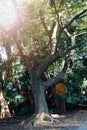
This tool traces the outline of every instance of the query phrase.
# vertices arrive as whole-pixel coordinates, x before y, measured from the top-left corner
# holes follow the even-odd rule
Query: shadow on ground
[[[71,112],[73,111],[64,114],[58,115],[56,113],[55,120],[58,120],[58,122],[55,121],[54,123],[46,122],[37,126],[38,127],[31,127],[33,126],[26,127],[22,125],[24,124],[21,124],[21,122],[30,117],[26,116],[24,117],[20,117],[16,116],[3,119],[0,119],[0,130],[87,130],[87,111],[85,110],[86,111],[82,110],[78,110],[80,111],[75,111]]]

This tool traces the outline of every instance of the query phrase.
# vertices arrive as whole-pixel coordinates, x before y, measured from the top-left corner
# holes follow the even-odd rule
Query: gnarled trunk
[[[34,121],[34,124],[37,124],[41,122],[42,121],[51,121],[51,118],[48,111],[48,108],[45,96],[45,90],[42,82],[40,78],[38,78],[37,73],[33,71],[32,75],[31,76],[31,81],[33,90],[35,105],[35,109],[36,121]]]
[[[47,103],[45,97],[44,87],[40,78],[38,78],[37,74],[34,70],[33,73],[31,75],[31,83],[33,91],[34,97],[35,111],[34,115],[30,118],[24,121],[26,122],[23,122],[23,125],[27,127],[32,124],[33,125],[37,125],[44,121],[51,121],[51,116],[49,115]]]
[[[43,83],[42,85],[41,78],[40,80],[35,72],[34,71],[31,77],[31,82],[33,90],[35,105],[35,112],[36,114],[40,113],[44,113],[42,112],[47,113],[48,113],[48,109],[45,97],[44,88]]]

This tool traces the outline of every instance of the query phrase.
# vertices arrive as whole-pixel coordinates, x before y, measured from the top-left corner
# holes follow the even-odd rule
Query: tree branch
[[[87,9],[84,10],[71,19],[71,21],[62,28],[64,29],[70,26],[73,22],[74,21],[80,17],[85,13],[87,12]]]
[[[54,77],[48,80],[43,82],[43,84],[45,88],[44,87],[45,91],[48,87],[55,85],[53,84],[59,83],[57,82],[64,78],[65,75],[68,67],[68,60],[69,59],[65,60],[65,63],[63,68],[61,72],[57,75],[55,76],[57,77]]]
[[[42,73],[47,70],[48,66],[53,64],[55,62],[64,57],[68,54],[73,50],[77,48],[81,45],[83,45],[81,42],[79,43],[74,45],[70,47],[62,54],[61,54],[57,52],[55,54],[51,55],[50,55],[43,60],[43,61],[38,67],[37,72],[38,70],[40,77]]]
[[[41,11],[40,12],[40,19],[43,26],[47,34],[48,38],[49,37],[50,51],[52,55],[55,51],[56,45],[57,44],[56,37],[57,32],[58,24],[57,22],[53,21],[52,27],[49,28],[46,23],[44,17],[41,15],[43,15]]]
[[[64,31],[67,35],[67,36],[71,38],[71,36],[72,36],[66,28],[65,27]]]
[[[55,1],[53,0],[53,6],[55,10],[55,13],[57,17],[57,21],[60,29],[60,18],[55,4]]]
[[[46,24],[43,16],[42,15],[41,9],[39,12],[40,16],[40,19],[43,26],[49,38],[50,36],[50,31],[48,30],[48,26]]]
[[[54,20],[51,28],[50,31],[50,36],[52,36],[54,29],[57,24]]]
[[[62,34],[63,28],[59,28],[59,32],[57,36],[57,41],[55,49],[55,54],[58,50],[56,49],[58,49],[58,45],[60,41],[61,36]]]
[[[70,26],[73,22],[75,20],[79,18],[86,12],[87,12],[87,9],[84,10],[71,19],[71,20],[68,24],[63,27],[58,26],[61,28],[59,28],[59,32],[57,38],[57,43],[55,49],[55,53],[57,51],[59,40],[60,42],[61,35],[64,29],[65,29],[66,32],[66,28]],[[60,25],[59,21],[59,17],[55,4],[55,2],[54,2],[55,14],[56,12],[58,24]],[[67,32],[68,36],[70,36],[69,32],[68,34]]]
[[[24,55],[23,50],[23,48],[21,44],[22,44],[22,39],[19,38],[19,40],[17,36],[17,39],[14,40],[16,44],[19,51],[21,57],[23,61],[25,66],[26,66],[29,72],[32,68],[32,66],[29,59],[31,59],[26,55]]]
[[[87,32],[83,32],[79,34],[74,35],[77,37],[82,35],[87,34]]]

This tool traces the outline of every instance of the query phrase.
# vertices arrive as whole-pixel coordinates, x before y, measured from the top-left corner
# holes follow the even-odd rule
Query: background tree
[[[3,80],[3,72],[1,68],[0,69],[0,117],[2,118],[6,117],[10,115],[10,111],[9,110],[8,105],[5,99],[5,90]],[[2,58],[0,54],[0,66],[2,63]]]

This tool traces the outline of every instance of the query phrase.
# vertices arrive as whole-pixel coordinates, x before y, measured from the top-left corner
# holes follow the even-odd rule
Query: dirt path
[[[0,130],[87,130],[87,111],[85,110],[78,110],[80,111],[67,112],[69,113],[59,115],[55,114],[56,115],[51,115],[55,118],[55,122],[53,123],[48,122],[44,122],[44,123],[39,125],[36,127],[31,127],[33,126],[26,128],[28,127],[24,127],[23,124],[20,123],[22,122],[29,117],[11,117],[4,119],[0,119]],[[56,121],[57,119],[57,123]]]

